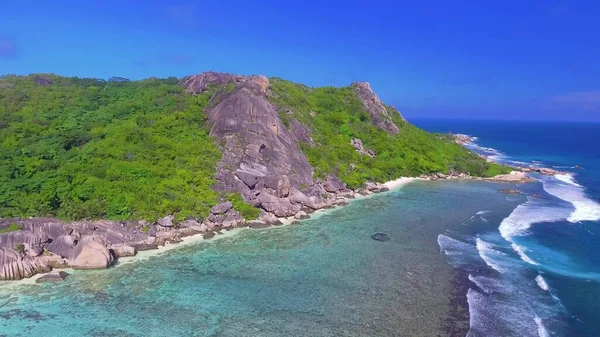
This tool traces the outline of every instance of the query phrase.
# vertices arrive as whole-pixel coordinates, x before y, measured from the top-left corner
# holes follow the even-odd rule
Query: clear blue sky
[[[426,117],[506,119],[600,120],[600,1],[390,1],[242,1],[192,1],[169,4],[161,1],[16,1],[0,0],[0,74],[13,73],[53,72],[60,75],[104,78],[119,76],[135,79],[150,77],[183,76],[209,70],[246,74],[261,74],[281,77],[313,86],[346,85],[354,81],[368,81],[383,100],[396,106],[409,118]]]

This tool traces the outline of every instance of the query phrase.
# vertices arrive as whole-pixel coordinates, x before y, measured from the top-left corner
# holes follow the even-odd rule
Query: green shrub
[[[21,225],[20,225],[16,223],[10,223],[8,227],[0,229],[0,233],[6,233],[16,231],[18,231],[22,229]]]
[[[66,219],[103,218],[122,220],[133,218],[153,221],[167,214],[174,214],[178,218],[207,216],[211,205],[218,203],[218,194],[211,189],[216,165],[222,155],[207,132],[204,110],[213,92],[193,96],[188,94],[172,79],[113,83],[92,79],[68,78],[53,76],[54,84],[45,88],[34,84],[35,75],[25,77],[4,77],[0,82],[0,119],[5,124],[0,133],[0,217],[39,216],[54,216]]]
[[[323,177],[329,173],[335,173],[351,188],[360,187],[367,180],[382,182],[405,176],[414,176],[437,172],[447,173],[451,170],[483,177],[488,169],[488,164],[477,155],[457,144],[450,138],[428,133],[406,122],[394,107],[386,106],[392,120],[400,129],[399,134],[393,135],[378,129],[372,124],[370,115],[365,111],[353,88],[349,87],[337,88],[331,87],[311,88],[273,77],[270,81],[274,95],[269,96],[272,102],[280,107],[279,111],[290,110],[294,112],[291,116],[285,115],[287,119],[295,118],[312,130],[311,136],[317,145],[301,144],[301,148],[314,168],[316,177]],[[357,152],[349,143],[354,137],[362,140],[366,148],[374,150],[377,156],[373,159]]]
[[[227,196],[227,198],[232,204],[234,209],[240,213],[246,220],[252,220],[257,219],[260,213],[260,209],[249,204],[244,202],[240,194],[236,193],[232,193]]]

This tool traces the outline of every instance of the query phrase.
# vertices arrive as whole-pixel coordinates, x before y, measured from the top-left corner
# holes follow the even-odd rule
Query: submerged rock
[[[503,189],[499,190],[499,192],[507,194],[522,194],[522,192],[518,190],[514,189]]]
[[[57,271],[59,272],[54,272],[46,274],[36,279],[36,283],[40,283],[49,282],[53,283],[57,282],[61,282],[65,280],[70,274],[66,272],[62,271]]]
[[[379,241],[389,241],[390,239],[388,235],[383,233],[376,233],[372,235],[371,234],[371,238],[374,240]]]

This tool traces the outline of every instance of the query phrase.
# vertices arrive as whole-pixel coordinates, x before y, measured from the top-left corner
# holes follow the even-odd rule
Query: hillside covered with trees
[[[119,220],[132,219],[154,220],[167,214],[174,214],[178,218],[207,216],[211,206],[224,199],[232,199],[235,207],[249,218],[258,214],[237,195],[220,193],[214,189],[216,165],[222,158],[221,146],[211,135],[206,113],[233,89],[233,84],[213,84],[205,91],[192,95],[181,86],[176,78],[133,81],[118,78],[110,81],[61,77],[53,75],[28,75],[0,77],[0,217],[52,216],[65,219],[102,218]],[[374,127],[352,88],[310,88],[275,78],[270,80],[269,99],[278,108],[281,121],[288,127],[292,118],[300,122],[309,130],[312,141],[299,144],[318,178],[334,173],[353,189],[368,181],[386,181],[394,178],[454,170],[482,176],[502,171],[451,141],[419,129],[407,122],[391,106],[392,119],[401,131],[393,135]],[[357,137],[377,155],[372,158],[356,151],[350,141]]]

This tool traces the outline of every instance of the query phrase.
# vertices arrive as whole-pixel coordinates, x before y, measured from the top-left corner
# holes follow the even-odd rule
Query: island
[[[0,280],[17,280],[64,267],[80,269],[108,268],[119,258],[180,240],[185,236],[202,235],[207,239],[222,231],[238,227],[262,228],[281,224],[283,218],[307,219],[316,210],[347,205],[348,199],[388,190],[383,183],[405,177],[420,177],[424,179],[491,179],[503,181],[530,181],[524,172],[486,160],[460,145],[471,139],[463,135],[455,138],[426,132],[409,123],[395,108],[382,102],[368,83],[358,82],[345,87],[314,88],[277,78],[235,75],[211,71],[182,78],[153,78],[137,81],[62,77],[50,74],[35,74],[28,76],[4,76],[0,78],[0,156]],[[64,279],[66,274],[53,274],[47,278],[54,281]]]

